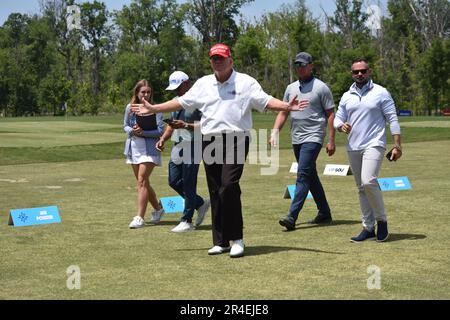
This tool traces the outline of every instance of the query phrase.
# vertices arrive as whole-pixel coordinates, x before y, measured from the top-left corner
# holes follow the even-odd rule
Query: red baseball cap
[[[210,48],[209,55],[211,57],[215,55],[218,55],[226,58],[231,57],[231,53],[230,49],[227,45],[223,44],[217,44]]]

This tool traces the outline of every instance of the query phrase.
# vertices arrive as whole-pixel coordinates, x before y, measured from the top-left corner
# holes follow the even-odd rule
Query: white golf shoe
[[[231,247],[230,256],[231,258],[235,258],[242,257],[244,254],[244,250],[245,246],[243,241],[244,240],[241,239],[233,241],[233,243]]]
[[[135,229],[140,228],[145,226],[145,222],[144,219],[139,216],[135,216],[129,225],[130,230],[131,229]]]
[[[228,252],[230,251],[230,247],[227,247],[215,246],[208,250],[208,255],[216,255]]]
[[[171,231],[175,233],[180,233],[192,231],[195,229],[191,222],[189,223],[185,221],[181,221],[176,227],[174,227]]]

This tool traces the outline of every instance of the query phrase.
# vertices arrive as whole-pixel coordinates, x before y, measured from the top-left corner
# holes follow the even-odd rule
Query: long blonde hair
[[[130,103],[133,104],[137,104],[141,103],[141,102],[138,97],[139,91],[140,91],[142,87],[149,87],[151,91],[151,93],[150,98],[148,102],[153,103],[153,92],[154,94],[153,88],[149,82],[147,80],[143,79],[139,81],[138,81],[134,87],[133,96]]]

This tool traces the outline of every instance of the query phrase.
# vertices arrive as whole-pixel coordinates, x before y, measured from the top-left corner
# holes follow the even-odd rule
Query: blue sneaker
[[[374,229],[373,231],[368,231],[368,230],[364,228],[361,233],[357,236],[356,237],[352,237],[350,241],[356,243],[358,243],[367,240],[375,240],[376,237]]]
[[[383,242],[387,240],[389,236],[387,224],[387,221],[377,221],[377,242]]]

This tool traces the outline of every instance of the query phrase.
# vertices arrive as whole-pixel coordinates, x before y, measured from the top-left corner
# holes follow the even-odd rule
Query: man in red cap
[[[216,55],[218,55],[226,58],[231,56],[230,48],[226,45],[222,44],[216,44],[211,48],[209,53],[210,57]]]
[[[201,125],[203,152],[203,157],[211,203],[213,242],[214,246],[208,251],[209,256],[229,252],[232,258],[242,257],[244,253],[242,208],[241,203],[241,192],[239,181],[243,172],[245,159],[249,150],[249,132],[252,127],[252,108],[262,112],[268,109],[279,111],[301,111],[308,105],[308,101],[298,101],[295,96],[290,102],[284,102],[265,93],[258,82],[248,75],[236,72],[233,68],[233,61],[229,47],[224,44],[215,44],[209,51],[210,63],[214,73],[200,78],[182,97],[157,105],[152,105],[146,101],[142,104],[134,104],[132,111],[138,113],[156,113],[174,111],[183,108],[189,111],[198,110],[202,112]]]

